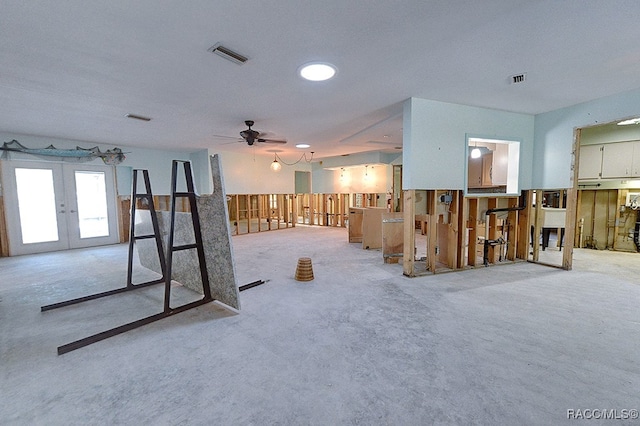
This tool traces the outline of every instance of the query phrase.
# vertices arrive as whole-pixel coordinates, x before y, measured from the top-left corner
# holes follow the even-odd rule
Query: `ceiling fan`
[[[262,137],[265,134],[251,128],[254,124],[254,120],[247,120],[244,122],[248,129],[241,131],[240,135],[242,139],[238,140],[238,142],[246,142],[249,146],[253,146],[256,142],[260,143],[281,144],[285,144],[288,142],[285,140],[279,140]],[[217,137],[230,138],[227,136],[225,136],[213,135]]]

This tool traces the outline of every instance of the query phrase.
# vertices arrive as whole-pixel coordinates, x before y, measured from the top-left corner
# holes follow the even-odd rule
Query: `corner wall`
[[[482,137],[520,141],[519,189],[531,188],[532,174],[532,159],[534,135],[534,116],[530,115],[488,109],[415,98],[410,98],[404,103],[403,122],[403,189],[464,189],[467,170],[467,135]]]

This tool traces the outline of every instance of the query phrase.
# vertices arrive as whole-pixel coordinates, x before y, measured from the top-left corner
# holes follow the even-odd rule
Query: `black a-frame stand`
[[[41,307],[41,311],[46,311],[133,290],[155,284],[165,283],[164,308],[162,312],[58,347],[58,355],[63,354],[159,320],[187,310],[213,301],[210,288],[205,258],[191,165],[188,161],[174,160],[172,166],[171,191],[170,230],[166,251],[166,255],[162,243],[162,237],[154,204],[147,170],[137,170],[133,172],[131,208],[131,218],[128,262],[127,283],[125,287]],[[201,299],[174,308],[170,307],[172,261],[174,252],[196,249],[204,294]],[[148,239],[155,239],[162,275],[160,279],[137,284],[132,284],[134,246],[135,240]],[[185,197],[189,199],[195,241],[191,244],[174,246],[174,239],[176,208],[176,198]],[[138,200],[145,200],[150,212],[153,229],[153,234],[135,235],[135,221],[136,205]],[[177,192],[177,176],[179,163],[183,163],[187,192]],[[140,171],[144,174],[145,193],[137,193],[137,178]]]

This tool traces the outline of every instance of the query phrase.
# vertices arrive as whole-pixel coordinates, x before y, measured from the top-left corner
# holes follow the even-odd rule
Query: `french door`
[[[3,180],[5,188],[5,211],[8,231],[10,256],[118,243],[119,239],[117,225],[113,167],[78,164],[20,161],[3,161]]]

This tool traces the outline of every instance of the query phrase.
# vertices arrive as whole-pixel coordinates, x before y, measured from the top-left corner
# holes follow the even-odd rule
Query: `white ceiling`
[[[257,153],[277,149],[294,156],[296,142],[311,143],[316,158],[398,146],[402,140],[401,102],[411,96],[526,113],[540,113],[640,87],[640,15],[637,0],[446,0],[277,0],[190,0],[186,1],[152,0],[3,0],[0,9],[0,131],[50,136],[114,145],[189,150],[208,148],[243,151],[251,148],[213,135],[237,136],[247,119],[256,120],[254,128],[290,142],[283,146],[265,145],[254,148]],[[318,83],[304,81],[296,75],[299,65],[314,60],[332,62],[339,70],[334,80]],[[218,41],[251,59],[243,65],[237,65],[206,51]],[[525,84],[509,85],[509,76],[527,72]],[[147,123],[123,117],[129,112],[153,118]]]

